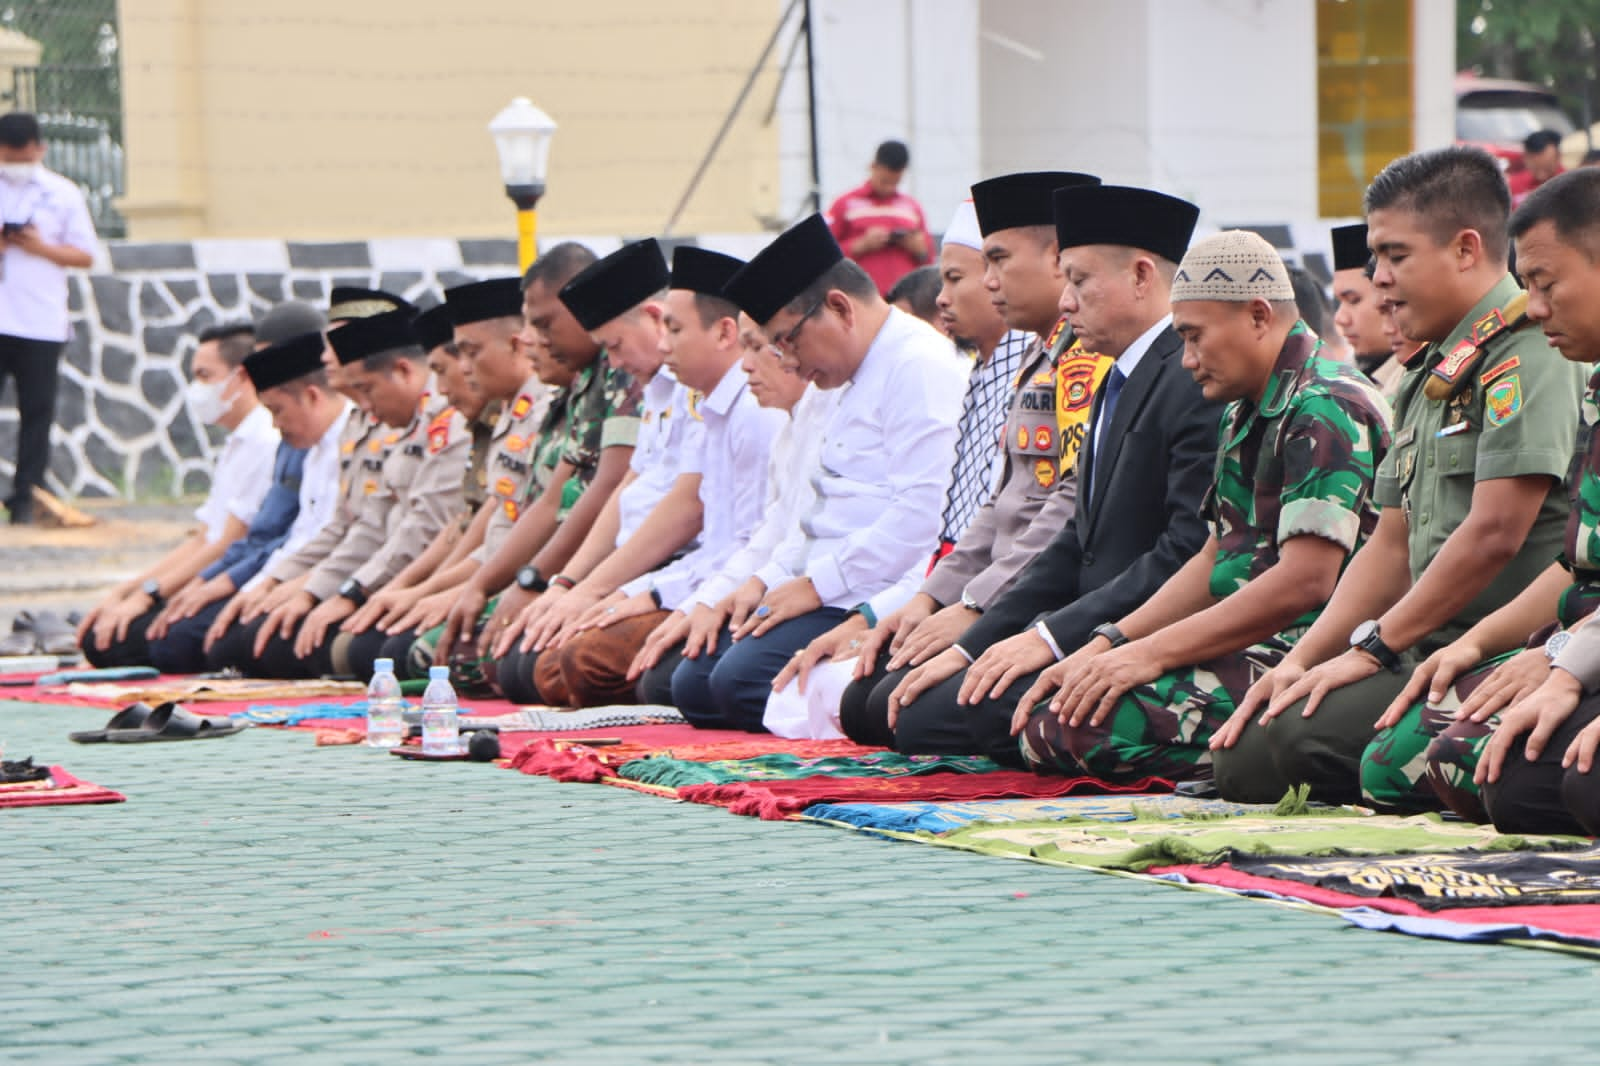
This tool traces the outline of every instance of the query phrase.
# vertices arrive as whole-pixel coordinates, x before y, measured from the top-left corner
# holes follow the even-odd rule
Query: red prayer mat
[[[1480,941],[1544,941],[1575,948],[1600,949],[1600,904],[1585,903],[1481,906],[1457,906],[1444,910],[1431,910],[1411,901],[1385,896],[1359,895],[1281,878],[1258,876],[1222,864],[1154,867],[1146,872],[1152,877],[1172,877],[1246,896],[1267,897],[1333,909],[1353,925],[1432,938]]]
[[[819,802],[848,802],[962,801],[1013,798],[1051,798],[1085,794],[1169,792],[1173,783],[1157,778],[1147,778],[1125,785],[1112,784],[1091,778],[1065,778],[1039,775],[1026,771],[1003,770],[977,774],[938,773],[888,778],[809,777],[797,779],[682,786],[675,791],[678,799],[726,807],[733,813],[775,820],[788,818]]]
[[[59,766],[50,766],[48,778],[40,781],[6,783],[0,784],[0,808],[123,802],[127,799],[122,793],[78,779]]]
[[[695,762],[747,758],[784,753],[810,757],[849,756],[879,750],[840,740],[824,741],[793,740],[738,731],[701,729],[686,725],[613,727],[562,735],[554,740],[549,733],[501,733],[502,756],[510,767],[532,775],[548,776],[558,780],[596,782],[615,776],[616,768],[633,759],[660,754]],[[588,747],[581,742],[592,737],[621,738],[622,744]]]

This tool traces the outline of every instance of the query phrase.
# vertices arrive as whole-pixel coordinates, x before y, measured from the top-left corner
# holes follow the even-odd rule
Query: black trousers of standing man
[[[12,523],[31,521],[33,509],[32,488],[42,484],[49,460],[51,426],[54,420],[59,377],[59,364],[65,342],[23,338],[0,334],[0,389],[8,376],[15,382],[18,414],[18,443],[12,493],[6,502]]]

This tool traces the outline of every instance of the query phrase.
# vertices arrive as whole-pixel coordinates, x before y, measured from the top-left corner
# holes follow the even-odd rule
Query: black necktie
[[[1104,381],[1103,391],[1104,395],[1096,430],[1091,492],[1098,491],[1099,483],[1103,480],[1102,449],[1109,444],[1107,437],[1121,391],[1127,380],[1126,374],[1118,367],[1114,366]]]

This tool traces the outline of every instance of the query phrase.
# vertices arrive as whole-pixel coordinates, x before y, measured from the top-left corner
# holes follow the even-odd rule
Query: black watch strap
[[[516,574],[516,583],[519,588],[525,591],[540,593],[544,592],[548,587],[548,583],[543,577],[537,567],[529,565],[521,568]]]
[[[353,577],[346,580],[338,589],[338,595],[350,601],[358,608],[364,606],[368,599],[368,594],[364,587]]]
[[[1128,643],[1128,639],[1122,632],[1118,626],[1110,622],[1105,622],[1091,630],[1091,635],[1103,637],[1109,641],[1114,649]]]
[[[154,605],[160,605],[164,602],[164,598],[161,593],[159,582],[155,579],[149,579],[141,584],[141,591],[150,598]]]
[[[1399,655],[1383,641],[1380,630],[1376,624],[1371,624],[1360,639],[1353,643],[1352,647],[1368,654],[1386,670],[1392,673],[1402,673],[1403,663]]]

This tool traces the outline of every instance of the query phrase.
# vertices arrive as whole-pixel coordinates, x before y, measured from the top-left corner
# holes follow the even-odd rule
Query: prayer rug
[[[59,766],[50,766],[48,779],[0,784],[0,808],[125,802],[126,796],[111,789],[80,780]]]
[[[1402,818],[1339,812],[1282,817],[1250,815],[1208,820],[1141,820],[1119,823],[1088,821],[976,824],[926,839],[944,846],[1074,866],[1143,871],[1155,866],[1241,861],[1243,856],[1305,857],[1328,856],[1392,856],[1476,850],[1503,851],[1582,846],[1575,838],[1502,836],[1489,827],[1445,821],[1432,814]]]
[[[1373,871],[1361,879],[1368,882],[1360,893],[1345,892],[1278,877],[1266,877],[1236,869],[1232,864],[1153,867],[1148,874],[1174,883],[1328,911],[1361,928],[1439,939],[1552,947],[1600,955],[1600,904],[1573,901],[1530,903],[1525,899],[1550,897],[1543,887],[1517,879],[1502,866],[1488,877],[1507,880],[1509,884],[1468,884],[1462,870],[1476,867],[1474,860],[1545,856],[1538,852],[1413,856],[1403,860],[1408,871],[1403,878],[1420,889],[1425,871],[1431,868],[1443,883],[1431,885],[1429,899],[1444,906],[1427,907],[1411,899],[1376,894],[1385,890],[1381,879],[1394,876],[1397,858],[1363,860]],[[1593,849],[1547,857],[1557,864],[1570,866],[1580,882],[1592,879]],[[1530,892],[1520,901],[1512,892]],[[1476,899],[1471,893],[1489,893]]]
[[[877,804],[855,803],[823,803],[805,809],[805,818],[847,824],[858,828],[904,832],[942,833],[978,822],[995,823],[1076,819],[1123,822],[1140,818],[1223,817],[1246,814],[1271,814],[1272,805],[1251,805],[1172,794],[1076,795],[1045,799],[1015,799]]]
[[[1012,797],[1053,797],[1121,790],[1142,793],[1172,787],[1170,782],[1148,777],[1121,787],[1090,778],[1069,778],[1006,770],[960,773],[946,771],[887,777],[847,777],[815,776],[791,780],[768,780],[683,786],[675,790],[677,799],[726,807],[730,812],[772,820],[790,818],[821,803],[846,804],[904,800],[969,802],[973,800]]]
[[[727,757],[697,761],[678,752],[634,760],[621,765],[617,775],[624,779],[673,788],[696,785],[759,781],[784,781],[821,776],[844,778],[888,778],[941,773],[986,774],[1000,770],[999,765],[985,757],[916,755],[908,756],[894,752],[857,749],[858,753],[847,755],[807,756],[788,751],[747,758]]]
[[[503,732],[569,732],[648,725],[682,725],[685,720],[676,708],[659,705],[615,705],[574,710],[546,707],[521,707],[511,712],[488,715],[481,709],[472,714],[476,723],[496,726]]]

